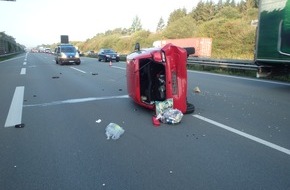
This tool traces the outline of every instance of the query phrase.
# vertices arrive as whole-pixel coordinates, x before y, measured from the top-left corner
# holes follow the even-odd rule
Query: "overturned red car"
[[[173,108],[177,109],[186,114],[194,112],[194,105],[187,102],[187,67],[186,69],[188,55],[194,53],[194,48],[184,48],[176,46],[170,43],[161,48],[153,48],[141,49],[138,42],[135,47],[135,51],[128,55],[127,56],[126,74],[127,78],[127,87],[129,96],[133,99],[133,101],[142,106],[154,110],[155,108],[155,103],[158,101],[164,101],[173,98]]]

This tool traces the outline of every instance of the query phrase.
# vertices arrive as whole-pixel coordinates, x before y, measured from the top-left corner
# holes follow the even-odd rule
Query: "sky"
[[[184,8],[189,12],[195,7],[200,0],[175,0],[171,1],[167,0],[148,0],[144,1],[122,0],[83,0],[79,1],[67,0],[16,0],[16,2],[4,1],[0,1],[0,32],[4,32],[8,35],[14,37],[17,43],[30,47],[35,47],[44,44],[51,44],[60,42],[60,35],[68,35],[70,41],[84,41],[93,37],[97,34],[118,28],[130,28],[136,15],[140,19],[143,29],[154,32],[161,17],[162,17],[166,25],[170,13],[180,8]],[[216,3],[218,0],[214,0]]]

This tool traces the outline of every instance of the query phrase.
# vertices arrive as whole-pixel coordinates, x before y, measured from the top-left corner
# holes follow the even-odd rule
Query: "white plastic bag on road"
[[[107,139],[110,139],[111,138],[115,140],[119,139],[122,134],[123,134],[125,130],[123,128],[118,125],[114,123],[110,123],[106,128],[106,133]]]

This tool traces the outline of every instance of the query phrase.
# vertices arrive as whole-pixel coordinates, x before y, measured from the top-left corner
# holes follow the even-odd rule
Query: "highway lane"
[[[290,120],[290,114],[289,110],[290,102],[290,85],[286,83],[274,82],[269,81],[227,76],[207,73],[191,72],[189,75],[194,77],[189,82],[189,87],[191,90],[188,94],[190,99],[191,97],[193,102],[194,100],[197,107],[197,112],[218,122],[234,127],[239,130],[258,136],[263,139],[276,143],[289,148],[290,144],[289,138],[290,134],[289,128]],[[202,90],[202,94],[196,94],[192,92],[194,85],[200,86]]]
[[[290,129],[289,96],[290,88],[288,84],[272,83],[197,72],[188,72],[188,100],[196,106],[196,113],[184,116],[182,122],[176,126],[164,125],[157,128],[152,125],[151,120],[152,111],[144,109],[134,104],[127,96],[125,72],[125,63],[113,63],[112,68],[106,63],[89,58],[82,58],[82,65],[56,65],[51,54],[29,54],[13,60],[0,63],[1,82],[1,106],[0,131],[0,189],[195,189],[290,189],[290,156],[286,151],[290,149],[289,136]],[[22,114],[21,122],[25,124],[25,128],[4,127],[15,89],[20,86],[24,86]],[[124,135],[116,141],[106,139],[105,126],[114,121],[125,129]],[[193,93],[193,87],[200,86],[201,93]],[[276,149],[268,145],[273,144],[286,149]],[[246,138],[243,133],[259,139]],[[26,74],[20,74],[23,67]],[[233,128],[238,131],[228,131]]]

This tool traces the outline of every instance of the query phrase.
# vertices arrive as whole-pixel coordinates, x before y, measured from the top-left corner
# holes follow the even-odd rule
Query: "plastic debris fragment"
[[[105,131],[106,129],[106,133],[105,133],[107,137],[107,139],[113,138],[111,139],[115,140],[119,139],[122,134],[123,134],[125,130],[117,124],[115,123],[111,123],[106,127]]]
[[[22,128],[26,125],[24,124],[17,124],[16,123],[15,128]]]
[[[101,119],[97,119],[99,120],[96,120],[96,123],[101,123]]]
[[[160,126],[160,122],[158,118],[156,117],[158,116],[152,116],[152,121],[153,125],[157,127]]]
[[[196,93],[200,93],[201,92],[198,86],[196,87],[192,90]]]

